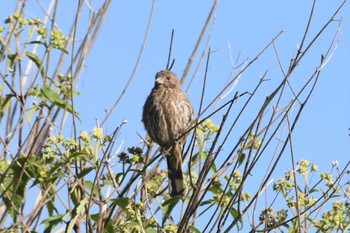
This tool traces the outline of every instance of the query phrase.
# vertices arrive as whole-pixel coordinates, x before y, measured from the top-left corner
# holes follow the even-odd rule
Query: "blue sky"
[[[311,7],[313,1],[221,1],[216,10],[210,43],[211,49],[216,52],[212,54],[209,69],[207,97],[208,102],[225,83],[231,69],[229,43],[235,60],[240,53],[240,61],[253,58],[280,30],[286,30],[275,43],[284,66],[288,65],[291,57],[295,55],[305,29]],[[79,86],[82,96],[77,97],[78,109],[83,119],[82,129],[87,130],[95,125],[95,119],[102,119],[105,114],[104,110],[110,108],[120,94],[132,72],[145,33],[152,1],[114,1],[89,58]],[[140,120],[142,106],[153,85],[154,74],[165,67],[171,30],[175,29],[173,56],[176,60],[173,71],[181,76],[211,7],[212,1],[191,2],[185,1],[157,1],[148,40],[138,69],[128,91],[108,122],[108,127],[115,128],[123,119],[127,119],[129,123],[122,132],[119,139],[124,139],[127,147],[139,141],[136,131],[145,134]],[[321,155],[320,165],[329,168],[331,161],[335,159],[344,162],[348,160],[349,150],[348,128],[349,124],[349,79],[348,74],[350,65],[349,30],[349,15],[345,14],[349,9],[348,3],[337,18],[343,17],[341,37],[339,45],[332,59],[322,72],[320,81],[297,127],[295,147],[299,149],[296,158],[304,158],[317,162]],[[282,78],[273,50],[269,49],[260,59],[258,63],[244,75],[235,90],[241,93],[252,90],[258,79],[267,70],[271,84],[276,84]],[[324,34],[314,48],[310,52],[299,69],[298,74],[292,81],[297,86],[300,79],[306,79],[319,63],[321,54],[325,52],[334,35],[337,25],[333,24]],[[314,17],[310,29],[310,39],[324,25],[341,1],[319,1],[316,6]],[[188,94],[194,106],[198,108],[202,80],[204,73],[204,65],[197,74],[196,85],[192,86]],[[190,71],[188,82],[199,60],[197,56]],[[265,93],[269,94],[273,86],[266,85]],[[205,46],[200,46],[200,54]]]
[[[234,60],[240,57],[240,63],[254,58],[281,30],[286,30],[276,42],[281,61],[285,69],[296,52],[303,35],[313,1],[220,1],[215,14],[215,22],[210,24],[212,31],[209,45],[214,52],[211,57],[208,74],[208,82],[205,102],[207,105],[225,84],[231,70],[229,42]],[[338,159],[341,169],[349,159],[349,131],[350,81],[349,77],[350,57],[350,38],[349,3],[336,18],[343,17],[340,41],[333,57],[322,73],[318,85],[301,117],[295,132],[293,141],[295,160],[306,159],[317,164],[322,171],[332,170],[331,162]],[[134,67],[144,37],[152,1],[116,1],[112,5],[98,39],[86,64],[86,69],[81,78],[80,91],[84,94],[76,99],[80,106],[79,112],[84,119],[84,131],[94,126],[95,118],[102,119],[105,114],[104,109],[111,107],[123,89]],[[181,76],[212,5],[212,1],[157,1],[146,47],[133,81],[128,91],[108,122],[108,128],[113,129],[124,119],[129,120],[119,137],[119,142],[124,139],[124,148],[137,144],[140,140],[136,132],[146,135],[141,121],[142,106],[153,85],[153,79],[156,72],[165,68],[171,30],[175,29],[173,56],[176,60],[173,71]],[[282,78],[274,52],[270,48],[243,76],[234,91],[243,92],[252,91],[261,76],[268,70],[267,78],[271,80],[259,92],[254,106],[258,107]],[[309,77],[319,63],[321,54],[325,53],[337,29],[337,24],[333,24],[309,52],[291,80],[296,89]],[[306,43],[320,30],[342,1],[318,1]],[[188,95],[194,107],[198,110],[205,66],[201,65],[195,83],[191,88]],[[284,176],[284,172],[292,168],[290,157],[285,156],[273,176],[274,181]],[[236,142],[249,123],[250,115],[246,114],[247,121],[240,124],[232,137],[232,143]],[[252,176],[252,186],[265,171],[266,164],[261,164]],[[199,60],[199,55],[194,61],[184,88],[185,90]],[[216,123],[220,123],[222,112],[212,119]],[[203,43],[199,50],[200,55],[204,48]],[[267,152],[267,161],[272,155],[272,150],[270,156]],[[228,145],[226,152],[231,151]]]
[[[296,52],[303,35],[313,1],[265,1],[221,0],[215,12],[215,21],[209,24],[212,31],[209,44],[213,52],[209,67],[205,107],[225,84],[231,71],[230,52],[234,59],[240,58],[238,63],[253,59],[281,30],[285,31],[278,39],[275,44],[281,59],[282,65],[285,69]],[[91,131],[96,125],[96,121],[103,122],[106,109],[110,109],[123,90],[133,70],[145,34],[151,8],[153,1],[133,1],[119,0],[112,3],[97,40],[93,47],[80,78],[78,89],[81,95],[75,98],[75,105],[83,122],[78,123],[78,131]],[[105,130],[110,133],[125,119],[129,122],[122,130],[117,143],[124,141],[122,149],[138,144],[140,139],[136,132],[146,135],[141,121],[142,106],[154,83],[154,75],[160,70],[165,69],[167,58],[171,30],[175,28],[175,34],[172,57],[176,59],[173,71],[181,77],[190,55],[201,31],[213,2],[209,1],[183,1],[157,0],[151,26],[145,49],[133,81],[122,100],[104,126]],[[307,159],[319,165],[321,170],[330,170],[332,160],[338,160],[341,168],[349,160],[350,94],[350,69],[350,7],[347,3],[336,19],[342,18],[340,42],[332,58],[323,71],[316,89],[306,107],[296,129],[293,142],[296,160]],[[267,77],[270,81],[264,84],[253,105],[258,107],[277,85],[282,78],[274,51],[271,47],[260,58],[241,78],[234,90],[240,93],[252,91],[261,76],[268,70]],[[320,39],[310,51],[292,78],[291,83],[298,89],[303,81],[309,77],[319,63],[321,54],[326,52],[337,29],[337,23],[333,23],[324,33]],[[307,42],[321,29],[342,1],[337,0],[331,1],[321,0],[317,2]],[[75,8],[70,0],[60,1],[58,24],[65,33],[69,29]],[[197,113],[199,105],[202,81],[205,69],[202,64],[192,87],[187,94]],[[0,18],[3,19],[15,9],[10,1],[0,0]],[[25,14],[29,17],[42,16],[42,12],[33,1],[29,1]],[[193,64],[183,88],[186,89],[199,61],[198,55]],[[287,156],[278,170],[281,176],[292,165]],[[247,115],[247,121],[238,126],[239,130],[245,129],[251,116]],[[68,121],[65,133],[68,137],[73,135]],[[212,120],[218,124],[222,115],[218,114]],[[233,135],[234,143],[239,138],[241,131]],[[202,43],[197,54],[201,54],[204,48]],[[47,6],[50,1],[41,1]],[[204,44],[208,36],[208,31],[204,39]]]

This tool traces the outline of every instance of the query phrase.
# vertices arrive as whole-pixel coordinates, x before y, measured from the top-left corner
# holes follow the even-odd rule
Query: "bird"
[[[155,84],[151,92],[147,98],[143,107],[142,121],[147,132],[150,138],[162,148],[162,152],[166,159],[168,170],[168,184],[170,196],[184,196],[185,188],[182,169],[182,151],[191,126],[194,114],[192,106],[186,95],[182,92],[180,80],[177,78],[176,74],[168,70],[160,70],[155,76]]]

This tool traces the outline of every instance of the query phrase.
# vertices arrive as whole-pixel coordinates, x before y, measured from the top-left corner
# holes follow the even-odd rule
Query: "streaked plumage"
[[[184,183],[182,173],[182,149],[187,135],[183,135],[185,131],[189,129],[190,124],[193,119],[193,109],[185,94],[181,90],[181,83],[173,72],[166,70],[157,73],[155,79],[155,85],[145,103],[143,109],[143,115],[142,120],[145,126],[147,132],[152,140],[162,147],[167,160],[170,195],[172,196],[183,195],[184,189]],[[182,135],[180,140],[174,141]]]

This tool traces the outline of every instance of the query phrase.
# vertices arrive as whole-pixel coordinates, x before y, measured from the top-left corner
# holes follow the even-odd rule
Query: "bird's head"
[[[157,87],[161,87],[172,88],[181,89],[181,84],[175,73],[172,72],[167,70],[163,70],[159,72],[158,72],[155,77],[155,86]]]

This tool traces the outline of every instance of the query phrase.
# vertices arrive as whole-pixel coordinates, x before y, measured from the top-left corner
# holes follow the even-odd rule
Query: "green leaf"
[[[98,222],[100,214],[98,213],[94,214],[90,214],[90,218],[96,223]]]
[[[55,201],[57,194],[56,184],[47,184],[50,185],[49,194],[49,195],[51,198],[47,201],[47,205],[46,205],[49,216],[53,216],[54,213],[58,213],[59,212],[56,207],[55,205]],[[47,187],[45,183],[42,187],[43,187],[43,190],[47,189]]]
[[[51,216],[52,216],[54,212],[55,208],[54,202],[50,200],[48,201],[46,206],[50,217]]]
[[[202,151],[200,152],[199,153],[199,157],[200,155],[203,159],[207,159],[208,155],[208,151]],[[211,167],[211,171],[214,173],[218,172],[217,171],[217,168],[215,163],[213,162]]]
[[[146,228],[145,231],[147,233],[157,233],[158,231],[152,228]]]
[[[208,205],[209,204],[213,204],[213,200],[211,199],[204,201],[200,203],[200,206]]]
[[[73,229],[75,224],[76,224],[77,219],[81,216],[82,216],[85,211],[85,205],[89,202],[88,198],[84,198],[79,204],[79,205],[74,208],[72,212],[72,218],[68,223],[66,228],[66,232],[72,232]]]
[[[67,212],[66,214],[62,214],[55,216],[50,217],[41,222],[43,223],[41,224],[45,225],[45,228],[44,233],[49,233],[53,232],[53,231],[56,226],[64,221],[64,217],[65,218],[69,215]]]
[[[223,190],[220,185],[210,185],[212,186],[208,189],[214,194],[223,193]]]
[[[76,176],[80,179],[81,178],[82,178],[93,170],[95,169],[93,167],[89,167],[84,169]]]
[[[115,228],[113,224],[113,221],[111,220],[109,221],[108,221],[106,225],[104,227],[103,232],[106,233],[115,233]]]
[[[64,104],[65,104],[58,93],[53,90],[49,87],[46,86],[42,88],[40,92],[41,92],[46,99],[52,103],[59,103],[63,105]]]
[[[28,122],[30,122],[35,112],[36,112],[41,109],[40,105],[36,103],[33,103],[32,107],[27,110],[28,114],[27,112],[27,116]]]
[[[193,155],[191,161],[194,163],[196,163],[198,160],[199,153],[197,153]]]
[[[315,192],[319,192],[319,190],[315,188],[311,189],[309,192],[310,194]]]
[[[31,178],[35,178],[38,177],[37,175],[41,169],[45,166],[44,161],[40,159],[37,159],[37,157],[31,157],[29,158],[22,158],[23,162],[26,162],[28,166],[26,166],[26,172]]]
[[[12,69],[14,68],[15,61],[17,57],[17,53],[13,54],[9,54],[7,55],[8,61],[8,67]]]
[[[239,215],[238,211],[234,208],[230,208],[230,212],[231,216],[235,219],[239,217]],[[241,224],[237,224],[237,229],[240,230],[243,228],[243,222],[242,218],[239,218],[238,222]]]
[[[121,208],[124,210],[126,210],[126,208],[129,204],[130,203],[130,199],[127,197],[118,197],[120,198],[111,199],[112,202],[116,204]]]
[[[208,151],[201,151],[200,153],[199,151],[199,156],[200,156],[204,159],[206,159],[208,156]]]
[[[47,87],[43,87],[40,92],[43,95],[38,97],[44,100],[46,99],[46,100],[59,107],[67,110],[68,112],[73,113],[72,106],[65,101],[61,99],[60,95],[56,92],[50,88],[46,86]],[[42,98],[42,96],[44,97],[46,98]]]
[[[26,52],[25,54],[38,68],[43,78],[44,78],[45,74],[43,67],[43,65],[39,57],[35,54],[30,52]]]
[[[173,197],[172,197],[169,199],[163,202],[162,205],[163,207],[167,207],[166,206],[178,203],[178,202],[180,199],[180,197],[175,196]]]
[[[36,98],[40,97],[39,98],[41,99],[44,98],[41,93],[39,88],[35,87],[34,87],[28,91],[28,96],[32,96]],[[46,102],[46,99],[45,100]]]
[[[211,168],[211,170],[213,173],[217,173],[217,168],[215,162],[213,161]]]
[[[174,196],[167,200],[161,205],[164,207],[166,207],[166,209],[162,217],[162,224],[163,226],[170,215],[172,211],[181,198],[176,196]]]
[[[9,94],[3,97],[1,95],[0,100],[0,121],[2,118],[5,114],[5,113],[9,107],[11,102],[11,98],[15,97],[15,95],[13,94]]]
[[[230,214],[231,214],[233,218],[235,218],[239,217],[238,211],[234,208],[231,208],[230,210]]]
[[[58,49],[66,54],[68,54],[68,52],[65,48],[62,47],[58,48]]]
[[[27,184],[30,178],[28,175],[29,171],[28,167],[26,164],[28,158],[21,157],[11,163],[5,174],[1,174],[5,176],[0,187],[0,192],[2,196],[3,201],[7,208],[14,222],[16,222],[19,211],[24,201],[24,196],[27,189]]]
[[[189,229],[196,233],[201,233],[199,229],[192,225],[189,225]]]
[[[6,160],[2,160],[1,162],[0,160],[0,174],[7,175],[5,174],[3,173],[9,168],[7,167],[11,164]]]
[[[92,191],[92,193],[95,197],[99,195],[98,189],[95,184],[94,186],[93,183],[94,182],[89,181],[85,181],[85,187]],[[95,188],[92,190],[93,186]]]
[[[238,161],[238,167],[244,162],[246,155],[243,153],[242,152],[239,156]]]

